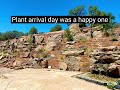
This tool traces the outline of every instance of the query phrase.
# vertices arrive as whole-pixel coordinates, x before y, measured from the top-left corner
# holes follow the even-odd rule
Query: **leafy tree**
[[[23,35],[27,36],[29,35],[29,34],[28,32]]]
[[[92,25],[94,27],[100,25],[103,27],[103,31],[106,36],[109,36],[110,32],[111,32],[114,25],[114,21],[115,17],[111,14],[113,13],[108,12],[110,13],[107,13],[103,11],[99,10],[97,6],[90,6],[88,9],[89,14],[87,15],[92,16],[109,16],[109,23],[100,24],[96,24]]]
[[[109,16],[109,23],[102,24],[103,26],[103,31],[106,36],[109,36],[111,32],[115,32],[113,30],[115,22],[114,21],[115,17],[111,14],[113,13],[109,13],[105,15]],[[112,34],[113,36],[113,33]]]
[[[44,34],[44,32],[39,32],[39,34]]]
[[[79,6],[78,6],[75,8],[70,10],[68,14],[68,16],[82,16],[86,15],[86,12],[83,5]],[[86,27],[86,24],[85,23],[81,23],[80,22],[79,27]],[[69,26],[71,23],[68,23]]]
[[[116,23],[116,21],[113,25],[113,28],[120,28],[120,23]]]
[[[0,41],[5,40],[17,38],[19,38],[19,37],[24,35],[24,33],[16,31],[16,30],[12,31],[9,31],[4,33],[0,33]]]
[[[89,6],[88,11],[89,14],[87,15],[92,16],[100,16],[101,13],[100,9],[99,11],[97,6]]]
[[[52,28],[51,28],[50,32],[58,31],[62,30],[62,27],[61,26],[57,24],[57,25]]]
[[[99,10],[97,6],[89,6],[88,11],[88,16],[105,16],[107,14],[104,12]],[[94,27],[100,24],[92,24],[91,28],[92,27]]]
[[[85,10],[83,4],[82,6],[78,6],[75,8],[70,10],[68,15],[71,16],[84,16],[85,14]]]
[[[26,35],[22,32],[18,32],[17,30],[13,30],[15,31],[12,31],[13,35],[15,38],[19,38],[21,36]]]
[[[110,11],[107,15],[109,16],[110,22],[111,23],[113,23],[115,18]]]
[[[37,28],[33,27],[32,27],[29,32],[29,34],[34,35],[32,34],[37,34],[38,32]]]

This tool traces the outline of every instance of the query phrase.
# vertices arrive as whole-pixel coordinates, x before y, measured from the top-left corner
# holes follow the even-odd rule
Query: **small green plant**
[[[32,44],[32,36],[31,34],[28,40],[28,43],[31,44]]]
[[[27,45],[29,46],[27,47],[30,52],[32,51],[32,46],[31,45]]]
[[[88,54],[92,52],[93,51],[92,48],[87,48],[86,53]]]
[[[69,29],[66,29],[64,34],[65,38],[67,38],[68,41],[73,41],[73,37]]]
[[[112,36],[111,39],[111,41],[118,41],[116,37],[114,36]]]
[[[62,27],[61,26],[57,24],[57,25],[52,28],[51,28],[50,32],[58,31],[62,30]]]
[[[29,32],[30,35],[37,34],[38,32],[37,28],[33,27],[32,27]]]
[[[108,82],[107,85],[108,88],[112,90],[116,90],[114,88],[115,84],[111,82]]]
[[[7,48],[10,44],[10,42],[9,38],[6,42],[6,43]]]
[[[62,51],[68,51],[68,49],[66,48]]]
[[[81,36],[79,40],[84,43],[88,40],[86,38]]]
[[[40,53],[44,52],[46,50],[43,48],[41,48],[37,51]]]
[[[34,54],[35,59],[36,58],[40,58],[40,55],[36,54]]]
[[[108,82],[108,81],[111,82],[117,82],[118,80],[118,78],[113,78],[103,75],[93,74],[89,73],[88,75],[89,77],[94,79],[103,81]]]
[[[47,58],[48,54],[48,53],[49,52],[45,51],[41,54],[42,58]]]
[[[81,48],[80,46],[80,50],[82,50],[86,51],[87,49],[87,47],[86,46],[82,46]]]
[[[114,30],[115,29],[110,29],[109,32],[110,36],[114,36],[115,35]]]

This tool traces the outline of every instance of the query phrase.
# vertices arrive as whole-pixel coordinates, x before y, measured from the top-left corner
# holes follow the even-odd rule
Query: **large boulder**
[[[108,47],[101,47],[100,46],[99,51],[103,52],[114,51],[118,48],[115,46],[110,46]]]
[[[55,59],[51,58],[53,59],[48,60],[48,66],[51,66],[52,69],[59,69],[59,60]]]
[[[59,66],[59,69],[62,70],[67,70],[67,64],[65,62],[61,62]]]
[[[63,38],[62,34],[52,34],[54,35],[49,35],[48,38],[48,42],[61,42]]]
[[[4,57],[2,54],[0,57],[0,59],[1,61]]]
[[[102,38],[102,32],[100,31],[94,31],[93,34],[94,37],[98,38]]]
[[[13,64],[13,67],[18,67],[22,65],[23,61],[16,60]]]
[[[120,65],[120,60],[117,60],[115,63],[115,64]]]
[[[114,64],[108,68],[108,75],[114,77],[120,77],[120,65],[116,65]]]
[[[82,50],[72,50],[74,51],[67,50],[69,51],[65,51],[61,54],[68,56],[73,56],[84,55],[84,52],[86,51]]]
[[[30,58],[30,52],[24,52],[20,54],[20,58]]]
[[[20,40],[18,41],[23,43],[28,41],[29,37],[27,36],[22,36],[18,39]]]
[[[48,68],[48,61],[47,60],[43,60],[42,62],[41,60],[41,67],[44,68]]]
[[[35,36],[34,34],[36,41],[36,43],[39,44],[44,42],[44,38],[46,38],[42,35],[36,34]]]
[[[48,42],[46,46],[45,45],[45,50],[49,51],[54,50],[55,46],[56,46],[56,42]]]
[[[4,52],[0,53],[0,60],[4,59],[5,58],[11,57],[11,55],[7,53],[2,53]]]
[[[99,63],[106,64],[107,63],[108,64],[112,63],[116,61],[112,55],[103,55],[105,56],[101,56],[98,60]]]
[[[75,24],[77,23],[74,23],[70,25],[69,29],[73,35],[76,35],[79,31],[80,33],[79,23]]]
[[[67,56],[67,57],[63,59],[63,63],[64,61],[67,65],[67,70],[72,71],[79,71],[80,69],[80,62],[81,58],[79,57],[71,56]]]

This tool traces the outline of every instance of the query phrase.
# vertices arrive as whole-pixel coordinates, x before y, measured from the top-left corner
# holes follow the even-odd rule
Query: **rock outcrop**
[[[67,70],[72,71],[80,71],[80,62],[81,58],[80,57],[72,56],[66,56],[68,57],[64,58],[63,62],[64,60],[64,64],[65,62],[67,66]]]
[[[80,56],[83,55],[84,55],[85,50],[80,49],[79,47],[75,47],[74,44],[76,42],[67,42],[65,49],[62,51],[62,55],[65,55],[65,58],[62,60],[65,64],[66,62],[67,68],[67,70],[74,71],[79,71],[80,69],[80,60],[81,60]]]
[[[120,75],[120,48],[119,48],[116,46],[110,46],[108,47],[104,47],[98,48],[98,50],[93,51],[90,55],[92,61],[91,66],[91,71],[94,73],[102,74],[114,77],[119,77]]]
[[[120,76],[120,50],[118,46],[120,46],[120,41],[119,32],[117,28],[117,33],[115,30],[115,35],[119,36],[118,37],[116,42],[112,42],[109,37],[105,37],[103,36],[103,32],[101,32],[102,26],[90,28],[92,27],[85,27],[79,28],[79,24],[70,24],[69,30],[73,38],[73,41],[66,41],[68,40],[64,35],[65,31],[64,30],[42,34],[35,34],[31,37],[32,36],[23,36],[19,38],[14,39],[0,42],[0,52],[4,52],[0,54],[0,64],[1,66],[5,66],[9,68],[17,69],[30,68],[49,68],[66,70],[75,71],[80,71],[85,72],[90,70],[90,62],[91,60],[91,71],[94,73],[100,73],[112,76]],[[91,38],[91,29],[93,32],[93,38]],[[112,46],[110,47],[103,47],[105,46]],[[90,61],[90,59],[89,55],[90,53],[91,59]],[[94,49],[99,48],[96,50]]]

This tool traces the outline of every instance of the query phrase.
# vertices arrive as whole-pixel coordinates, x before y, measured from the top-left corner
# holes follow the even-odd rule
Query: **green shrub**
[[[111,36],[111,41],[118,41],[116,37],[114,35],[112,38]]]
[[[10,42],[9,38],[6,42],[6,43],[7,48],[10,44]]]
[[[66,48],[62,51],[68,51],[68,49]]]
[[[81,42],[85,43],[87,40],[86,38],[81,36],[80,39]]]
[[[32,27],[29,32],[30,35],[37,34],[38,32],[37,28],[33,27]]]
[[[27,47],[30,52],[32,51],[32,46],[31,45],[27,45],[29,46]]]
[[[40,58],[40,55],[38,54],[34,54],[35,59],[36,58]]]
[[[88,54],[92,52],[93,51],[92,48],[87,48],[86,53]]]
[[[82,50],[86,51],[87,49],[87,47],[86,46],[82,46],[81,48],[80,46],[80,50]]]
[[[37,51],[40,53],[44,52],[46,50],[43,48],[41,48]]]
[[[109,82],[108,84],[107,82],[107,87],[112,90],[116,90],[114,88],[115,84],[111,82]]]
[[[73,41],[73,37],[69,29],[66,29],[64,34],[65,38],[67,38],[68,41]]]
[[[57,24],[57,25],[52,28],[51,28],[50,32],[58,31],[62,30],[62,27],[61,26]]]
[[[42,58],[47,58],[48,54],[48,53],[49,52],[45,51],[41,54]]]
[[[31,44],[32,44],[32,36],[31,34],[28,40],[28,43]]]

